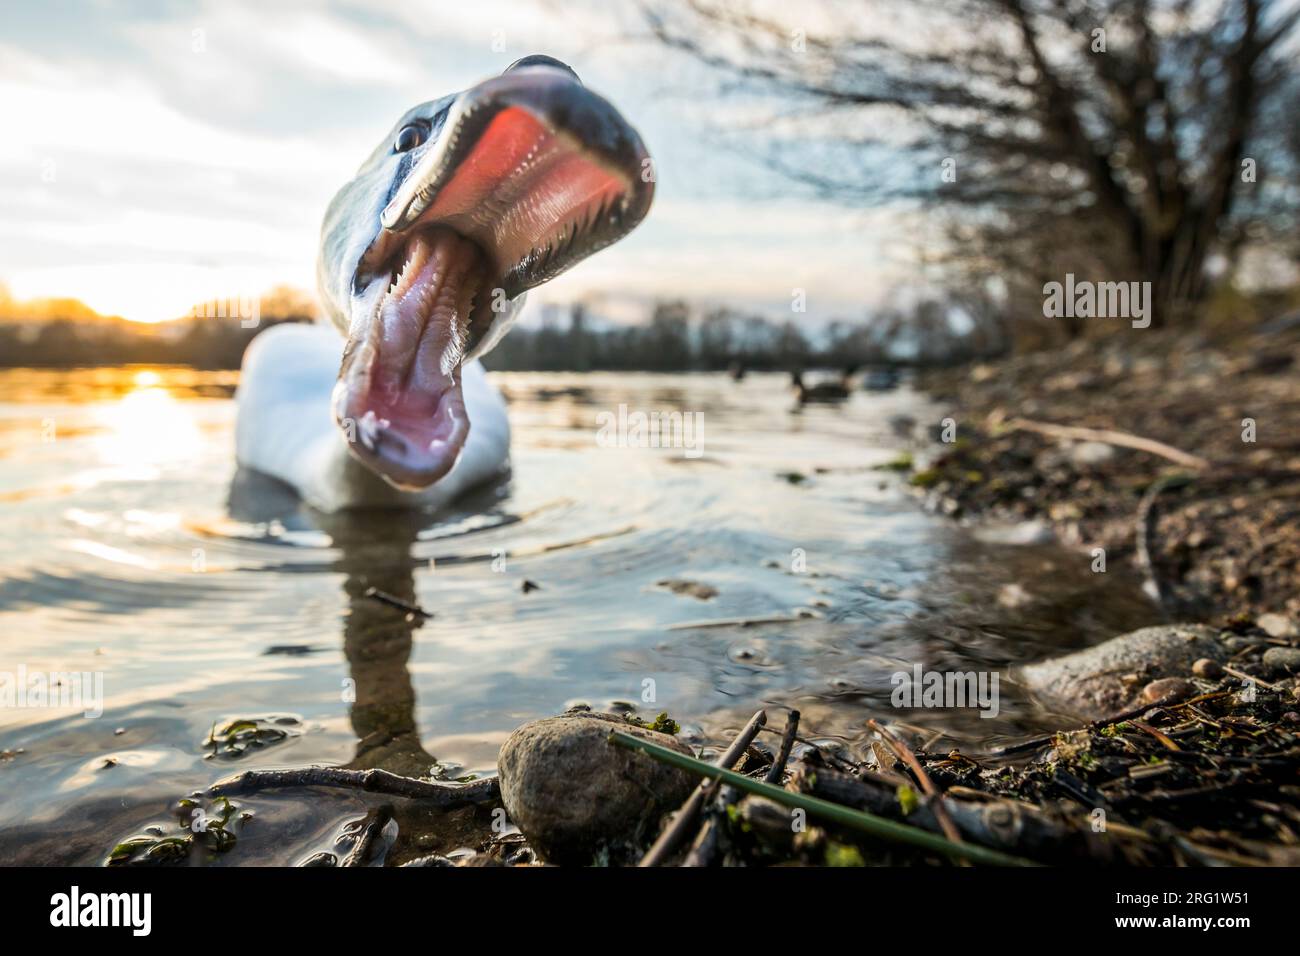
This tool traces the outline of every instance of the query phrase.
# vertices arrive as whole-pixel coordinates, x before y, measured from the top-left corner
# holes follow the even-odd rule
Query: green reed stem
[[[656,760],[702,777],[721,780],[737,789],[767,798],[786,806],[805,810],[808,814],[864,832],[876,837],[941,853],[950,857],[995,866],[1038,866],[1035,862],[973,844],[952,842],[942,836],[860,810],[833,803],[813,796],[789,791],[685,755],[650,742],[614,730],[608,738],[611,743],[629,749],[641,751]]]

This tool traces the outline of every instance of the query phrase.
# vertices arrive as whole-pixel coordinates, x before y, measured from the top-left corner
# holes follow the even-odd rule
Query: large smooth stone
[[[1091,648],[1023,667],[1018,675],[1024,686],[1049,708],[1091,720],[1100,719],[1138,706],[1143,688],[1152,681],[1163,678],[1189,676],[1197,660],[1206,659],[1221,663],[1228,659],[1228,652],[1220,640],[1216,629],[1200,625],[1158,625],[1123,634]]]
[[[700,779],[642,754],[612,745],[606,740],[613,729],[694,756],[690,748],[672,736],[638,727],[617,716],[584,712],[575,712],[535,721],[517,728],[504,743],[498,758],[502,798],[509,817],[546,861],[560,864],[587,865],[597,862],[631,862],[636,851],[656,834],[659,816],[680,807]]]

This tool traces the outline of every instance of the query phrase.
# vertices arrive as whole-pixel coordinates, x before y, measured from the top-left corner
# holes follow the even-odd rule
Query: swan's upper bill
[[[610,104],[584,87],[570,68],[547,57],[533,56],[465,92],[417,106],[400,119],[387,138],[331,203],[325,218],[318,271],[322,297],[330,317],[348,338],[333,398],[333,412],[354,456],[395,486],[413,489],[429,487],[453,469],[472,427],[462,389],[462,366],[491,348],[508,329],[526,290],[549,280],[592,253],[626,235],[648,212],[654,187],[648,155],[638,135]]]

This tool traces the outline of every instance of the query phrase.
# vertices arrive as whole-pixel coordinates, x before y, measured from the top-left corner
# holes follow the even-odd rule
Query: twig
[[[1214,690],[1182,701],[1177,703],[1168,705],[1168,709],[1173,710],[1177,710],[1187,708],[1195,704],[1223,698],[1230,696],[1235,692],[1234,688],[1223,690]]]
[[[1226,673],[1240,680],[1254,683],[1254,684],[1267,690],[1277,692],[1279,689],[1277,685],[1246,673],[1229,666],[1223,664],[1223,668]]]
[[[954,858],[992,865],[1033,866],[1033,862],[971,843],[956,844],[941,835],[935,834],[863,811],[846,807],[804,794],[793,792],[699,760],[653,743],[613,730],[608,739],[615,745],[644,752],[654,759],[709,779],[719,780],[748,793],[768,798],[785,806],[804,810],[809,814],[884,839],[947,855]]]
[[[718,854],[720,839],[720,827],[716,815],[706,820],[680,866],[688,868],[694,868],[710,866]],[[724,793],[732,788],[722,788]]]
[[[1153,702],[1143,703],[1105,718],[1089,722],[1083,729],[1090,731],[1097,731],[1109,726],[1128,721],[1155,708],[1179,709],[1198,702],[1220,698],[1228,695],[1232,691],[1215,691],[1179,702],[1174,702],[1175,694],[1171,693]],[[996,758],[1009,756],[1050,744],[1060,732],[1038,736],[993,750],[989,756]]]
[[[731,618],[708,619],[682,622],[671,625],[667,629],[672,631],[727,627],[748,627],[767,624],[784,623],[798,623],[808,619],[790,615],[771,615],[767,616],[737,617]]]
[[[880,735],[882,739],[897,756],[911,769],[923,791],[933,799],[935,816],[948,839],[955,843],[962,843],[960,833],[947,812],[943,795],[937,788],[915,755],[890,731],[874,719],[869,719],[867,724]]]
[[[706,867],[712,864],[719,850],[721,822],[722,817],[718,809],[736,801],[737,794],[734,788],[724,786],[712,806],[712,814],[705,822],[682,863],[682,867]],[[780,748],[772,764],[764,778],[764,782],[771,784],[780,784],[786,766],[796,738],[800,715],[799,710],[791,710],[787,718]]]
[[[644,867],[661,865],[671,854],[687,835],[712,789],[712,784],[705,782],[699,785],[674,816],[671,823],[658,838],[642,858],[638,865]],[[717,760],[715,766],[729,770],[751,744],[759,729],[766,721],[765,711],[759,710],[754,714],[729,747]]]
[[[764,778],[765,782],[771,784],[780,784],[785,768],[794,745],[800,719],[800,711],[791,709],[787,719],[783,736],[779,751],[771,767]]]
[[[209,788],[210,795],[225,795],[286,787],[309,786],[339,787],[426,801],[447,808],[486,803],[499,799],[499,781],[497,777],[488,777],[462,784],[446,784],[400,776],[383,770],[353,770],[325,767],[310,767],[290,770],[253,770],[216,783]]]
[[[828,759],[833,764],[838,764],[849,772],[853,772],[857,769],[851,762],[847,761],[831,752],[823,749],[813,740],[803,735],[796,733],[793,738],[795,742],[801,743],[818,750],[821,756]],[[774,728],[766,727],[760,728],[760,732],[775,734],[784,733]]]
[[[1026,430],[1050,436],[1083,441],[1093,441],[1147,452],[1198,470],[1208,469],[1211,463],[1208,459],[1182,451],[1167,444],[1151,439],[1112,429],[1098,429],[1076,426],[1068,426],[1017,418],[1006,421],[1005,426],[1012,430]]]
[[[352,848],[342,862],[340,866],[347,867],[363,866],[370,854],[371,848],[393,816],[392,806],[384,805],[377,808],[369,814],[366,824]]]
[[[1252,867],[1267,866],[1267,862],[1195,843],[1182,836],[1176,836],[1172,839],[1178,847],[1204,865],[1209,866],[1223,866]],[[1217,861],[1213,863],[1207,861],[1204,857],[1210,857]]]
[[[380,602],[426,619],[431,619],[434,615],[421,607],[410,603],[402,599],[374,587],[368,587],[363,596]]]
[[[1083,856],[1096,859],[1101,846],[1091,840],[1079,840],[1079,827],[1060,812],[1043,810],[1020,800],[955,786],[946,791],[948,811],[967,843],[1037,859],[1048,858],[1053,861],[1066,856]],[[942,829],[930,802],[908,812],[899,803],[896,786],[824,768],[805,765],[797,771],[791,789],[841,805],[898,821],[940,836]]]
[[[1090,808],[1100,807],[1108,810],[1110,806],[1108,799],[1095,787],[1071,773],[1059,764],[1055,769],[1052,780],[1055,785],[1080,804]]]
[[[1181,475],[1167,475],[1158,479],[1150,485],[1141,498],[1135,519],[1135,530],[1136,562],[1145,579],[1144,588],[1148,595],[1162,611],[1166,611],[1165,601],[1150,552],[1150,543],[1154,533],[1154,508],[1157,497],[1167,488],[1175,484],[1178,479],[1186,477]]]
[[[1131,717],[1128,723],[1157,740],[1170,751],[1180,751],[1181,749],[1168,735],[1148,724]]]

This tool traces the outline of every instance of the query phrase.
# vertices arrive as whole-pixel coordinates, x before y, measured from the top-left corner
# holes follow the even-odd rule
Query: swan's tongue
[[[364,342],[345,356],[345,385],[336,400],[335,414],[352,441],[352,451],[395,485],[411,488],[425,487],[443,477],[455,465],[470,428],[462,394],[461,370],[474,300],[486,278],[487,266],[479,247],[446,228],[414,234],[406,248],[406,259],[399,275],[381,298]]]

